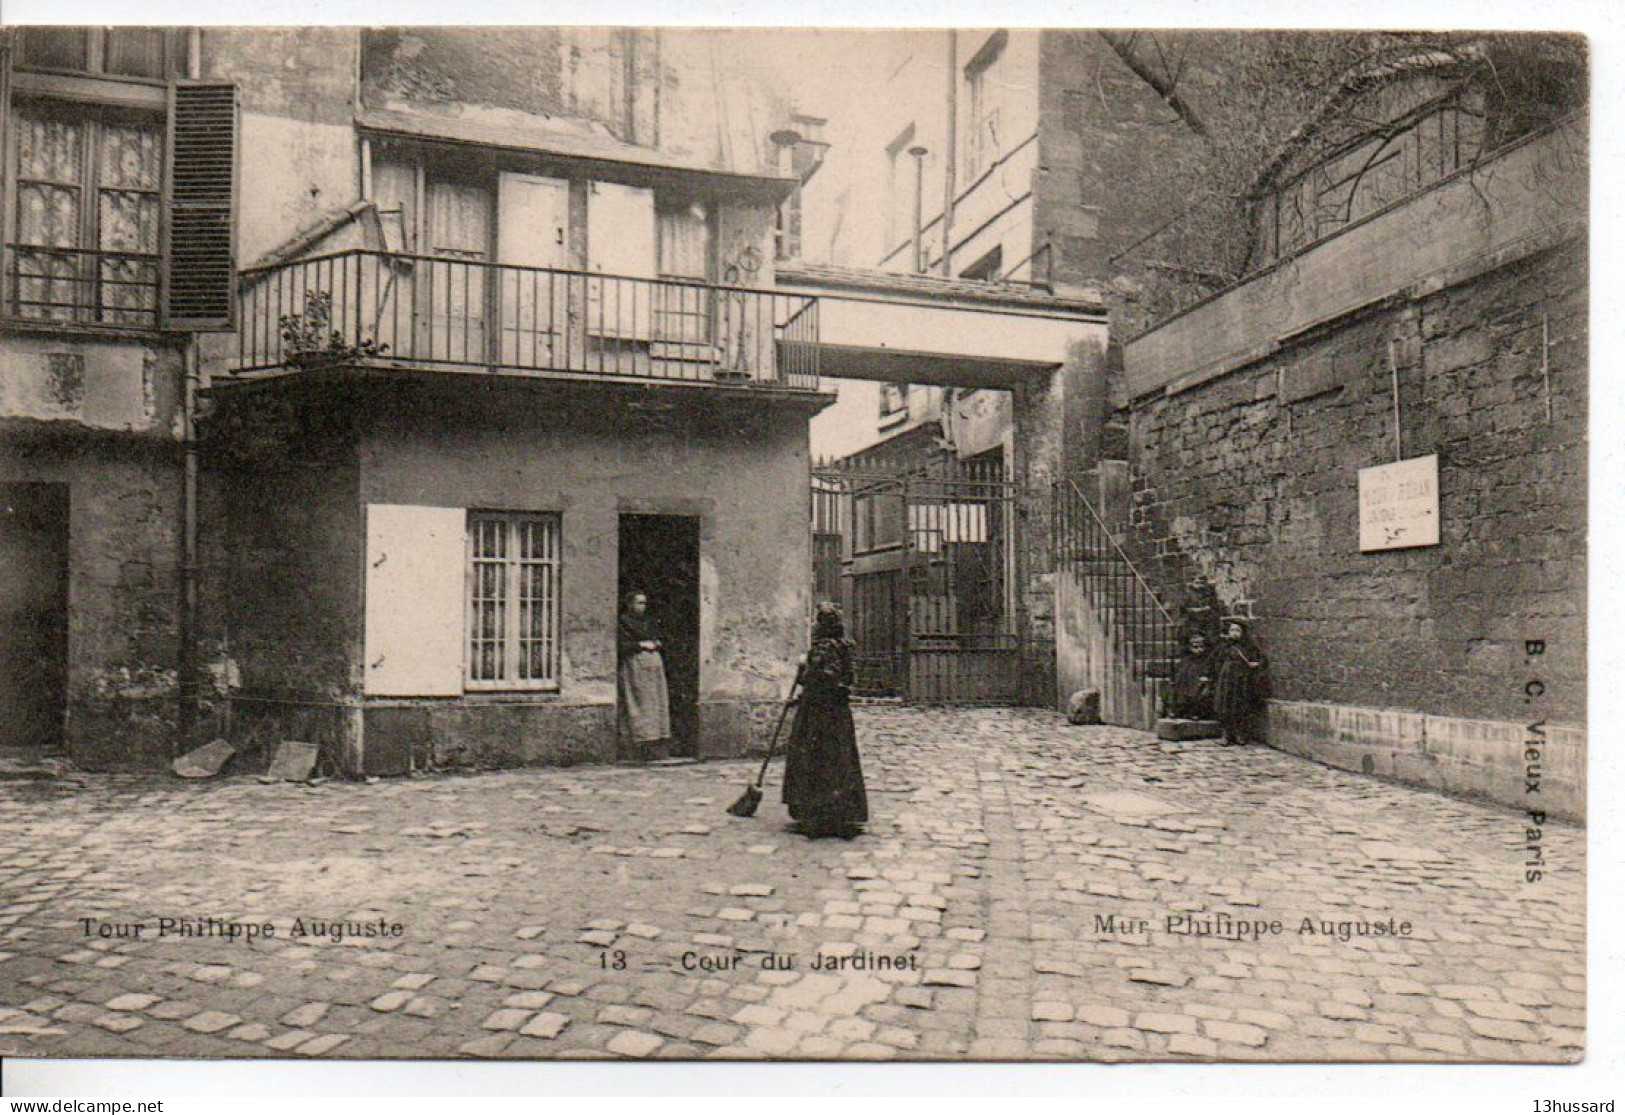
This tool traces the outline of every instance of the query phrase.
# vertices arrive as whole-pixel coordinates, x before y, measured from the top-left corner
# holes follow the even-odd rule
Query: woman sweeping
[[[853,680],[853,643],[846,639],[841,611],[833,603],[820,604],[802,674],[802,694],[797,705],[786,756],[783,799],[800,832],[812,838],[836,836],[849,840],[859,834],[868,818],[866,792],[848,697]]]
[[[1235,619],[1225,622],[1223,641],[1215,656],[1214,709],[1224,733],[1224,746],[1243,745],[1260,740],[1258,723],[1266,692],[1267,660],[1255,641],[1250,638],[1245,624]]]
[[[658,633],[647,614],[648,600],[642,592],[628,594],[618,630],[620,719],[621,731],[629,743],[632,757],[644,761],[668,757],[668,746],[671,734],[667,681]]]

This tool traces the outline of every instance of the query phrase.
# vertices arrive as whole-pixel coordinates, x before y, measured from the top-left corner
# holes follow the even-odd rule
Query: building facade
[[[739,754],[788,684],[808,616],[807,418],[825,404],[808,343],[816,339],[816,299],[771,292],[778,208],[793,188],[769,139],[780,110],[704,36],[641,31],[305,28],[136,31],[26,30],[7,41],[5,444],[8,647],[8,745],[65,750],[84,765],[148,764],[215,733],[262,754],[284,738],[318,742],[333,770],[387,774],[430,765],[616,758],[616,620],[626,592],[645,592],[666,640],[679,754]]]
[[[1112,308],[1115,329],[1138,324],[1128,285],[1115,285],[1121,253],[1188,204],[1173,176],[1158,171],[1200,142],[1095,31],[1052,29],[987,29],[897,33],[860,112],[837,121],[848,140],[832,146],[818,180],[809,188],[806,246],[809,257],[843,264],[1056,291],[1089,290]],[[842,383],[838,403],[814,421],[814,452],[840,458],[924,424],[971,457],[997,449],[1012,461],[1010,400],[1006,394],[930,384],[874,386]],[[1189,63],[1184,81],[1198,87],[1217,73],[1221,37],[1180,36]]]

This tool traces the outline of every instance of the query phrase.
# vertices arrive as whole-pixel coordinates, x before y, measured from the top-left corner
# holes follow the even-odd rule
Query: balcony
[[[579,377],[811,392],[819,389],[818,297],[676,280],[642,278],[489,263],[480,260],[352,250],[241,272],[238,375],[353,365],[521,375]]]

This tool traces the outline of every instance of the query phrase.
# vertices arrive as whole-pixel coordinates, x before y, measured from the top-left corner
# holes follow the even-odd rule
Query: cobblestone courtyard
[[[306,787],[235,778],[211,785],[123,775],[0,787],[0,1051],[27,1056],[579,1057],[940,1059],[1575,1060],[1584,1041],[1583,833],[1554,823],[1543,830],[1546,878],[1526,884],[1523,817],[1326,769],[1269,750],[1164,744],[1119,728],[1073,728],[1046,711],[871,708],[858,713],[875,823],[860,840],[810,842],[789,832],[772,783],[759,817],[743,821],[723,813],[755,768],[743,763],[508,772]],[[158,934],[158,918],[273,923],[277,936],[258,942]],[[1212,926],[1218,915],[1282,924],[1282,933],[1240,940],[1167,931],[1170,916]],[[400,937],[291,938],[295,920],[400,923]],[[1391,922],[1410,936],[1359,936],[1357,923]],[[918,967],[874,968],[867,961],[900,955]],[[141,936],[100,936],[141,922]]]

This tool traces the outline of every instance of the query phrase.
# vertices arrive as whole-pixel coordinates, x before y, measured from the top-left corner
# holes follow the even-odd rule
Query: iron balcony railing
[[[160,256],[152,253],[83,249],[45,245],[15,243],[6,245],[6,314],[11,318],[101,327],[154,330],[159,327]]]
[[[1096,509],[1074,482],[1066,480],[1055,485],[1053,504],[1055,560],[1059,569],[1072,570],[1112,645],[1116,666],[1127,671],[1136,682],[1171,677],[1180,652],[1178,622],[1147,583]]]
[[[819,380],[818,303],[815,297],[673,279],[655,279],[493,263],[477,259],[351,250],[241,272],[238,372],[354,363],[577,374],[815,391]]]

